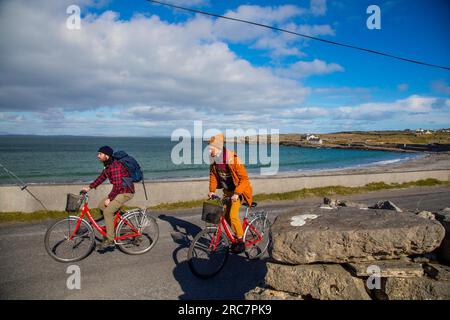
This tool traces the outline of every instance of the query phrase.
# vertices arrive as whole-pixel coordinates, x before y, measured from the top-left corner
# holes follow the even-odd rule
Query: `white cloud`
[[[327,7],[326,0],[311,0],[310,3],[310,11],[315,15],[323,15],[326,13]]]
[[[361,87],[350,87],[346,86],[348,87],[322,87],[314,88],[313,91],[314,93],[325,94],[368,94],[371,90],[375,90],[374,89]]]
[[[39,10],[24,0],[0,1],[0,27],[2,34],[0,45],[0,121],[3,131],[20,130],[24,133],[79,133],[94,134],[99,132],[94,123],[104,123],[101,134],[117,134],[116,126],[133,127],[129,135],[158,134],[169,134],[173,128],[189,126],[193,120],[203,120],[206,126],[219,128],[224,125],[230,128],[261,127],[275,128],[339,128],[357,123],[361,125],[388,119],[407,119],[425,115],[439,119],[439,113],[448,112],[450,99],[414,95],[391,102],[353,103],[346,100],[346,105],[324,108],[313,102],[314,107],[308,106],[307,99],[311,91],[297,80],[305,77],[345,71],[342,65],[317,59],[297,62],[286,68],[261,68],[239,57],[227,46],[228,41],[248,42],[253,48],[266,49],[275,55],[301,55],[302,44],[300,38],[228,21],[226,25],[201,15],[181,23],[168,23],[155,16],[137,16],[125,22],[112,11],[99,16],[91,15],[82,20],[82,30],[72,32],[65,27],[66,13],[64,8],[73,1],[39,1]],[[291,6],[265,7],[245,6],[236,10],[247,18],[262,22],[278,24],[309,35],[334,35],[334,30],[328,25],[297,25],[290,20],[309,13],[303,8]],[[314,92],[323,95],[368,95],[367,88],[339,88],[316,88]],[[448,85],[443,81],[433,83],[434,90],[448,94]],[[102,1],[92,2],[84,0],[79,3],[85,6],[102,5]]]
[[[356,106],[345,106],[337,108],[335,112],[334,117],[338,119],[348,119],[361,120],[363,119],[373,121],[382,121],[391,118],[398,117],[402,117],[403,122],[408,116],[422,114],[430,114],[434,110],[443,108],[449,104],[450,99],[443,99],[436,97],[426,97],[417,95],[413,95],[405,99],[400,99],[393,102],[373,103],[375,102],[361,104]]]
[[[138,105],[169,106],[176,108],[208,108],[212,110],[262,110],[276,106],[286,108],[299,105],[310,91],[295,81],[276,76],[270,69],[256,67],[235,55],[224,42],[215,40],[211,33],[212,21],[204,18],[197,18],[186,23],[172,24],[162,21],[156,16],[149,17],[137,16],[129,21],[123,21],[114,13],[109,11],[99,16],[89,16],[82,21],[82,29],[78,31],[68,30],[65,26],[66,15],[63,4],[59,3],[56,10],[52,2],[47,2],[37,12],[24,1],[3,1],[0,13],[0,28],[7,31],[0,44],[0,111],[39,110],[57,108],[64,110],[86,110],[112,106],[134,107]],[[288,13],[280,9],[276,16],[279,20]]]
[[[178,120],[187,121],[202,120],[206,115],[193,108],[184,108],[182,109],[174,107],[143,106],[129,108],[117,114],[123,119],[139,119],[143,121],[157,121]]]
[[[305,10],[299,7],[291,5],[285,5],[277,7],[263,7],[256,5],[243,5],[234,10],[230,10],[224,14],[228,17],[240,19],[267,25],[278,25],[298,16],[304,15]],[[258,38],[263,37],[273,32],[268,29],[246,24],[240,22],[221,19],[217,19],[214,23],[213,32],[217,37],[231,41],[238,42],[253,41]]]
[[[229,10],[225,15],[225,16],[233,18],[237,18],[265,24],[282,23],[289,19],[303,14],[307,11],[304,9],[294,5],[283,5],[276,7],[263,7],[256,5],[240,5],[236,11]]]
[[[171,0],[168,3],[181,6],[200,6],[208,4],[211,1],[207,0]],[[163,0],[162,2],[164,2]]]
[[[317,59],[312,60],[314,61],[300,61],[293,64],[287,69],[279,70],[275,70],[278,74],[293,78],[302,78],[314,75],[318,75],[329,74],[335,72],[343,72],[344,68],[338,64],[334,63],[327,63],[324,61]]]
[[[1,129],[5,132],[45,134],[88,134],[112,136],[121,135],[139,136],[151,134],[155,135],[170,135],[174,128],[185,128],[192,131],[193,120],[202,120],[204,129],[215,128],[222,130],[228,129],[267,128],[277,128],[284,132],[329,132],[347,130],[398,129],[410,127],[422,127],[432,123],[436,127],[449,127],[447,114],[450,107],[450,99],[413,95],[405,99],[401,99],[390,102],[381,102],[367,103],[336,107],[299,106],[290,108],[281,108],[273,107],[262,112],[256,109],[240,112],[229,110],[216,110],[192,108],[182,108],[166,106],[139,106],[128,108],[101,108],[94,112],[90,111],[79,112],[75,111],[65,112],[63,117],[58,117],[59,109],[30,113],[25,117],[19,113],[0,112],[0,121],[4,122]],[[127,129],[116,130],[120,127]]]
[[[18,115],[9,113],[6,113],[0,112],[0,121],[5,121],[15,123],[23,122],[24,121],[24,117],[22,115]]]
[[[329,112],[329,111],[323,108],[315,107],[305,107],[301,108],[295,108],[286,110],[279,112],[279,116],[286,118],[295,119],[313,119],[322,118],[328,116]]]
[[[288,26],[286,27],[291,31],[292,31],[309,36],[320,36],[327,35],[334,36],[335,32],[330,25],[326,24],[327,25],[302,25],[294,26],[296,25]]]
[[[221,19],[217,19],[214,23],[212,32],[216,38],[235,43],[243,43],[257,49],[269,50],[273,56],[277,57],[282,56],[300,56],[304,55],[301,51],[301,44],[307,39],[294,35],[233,21]],[[327,24],[321,25],[296,24],[292,20],[298,17],[303,17],[311,12],[307,9],[292,5],[284,5],[276,7],[264,7],[256,5],[243,5],[234,10],[229,11],[224,15],[231,17],[276,27],[311,36],[323,36],[325,35],[334,36],[335,32],[331,26]]]

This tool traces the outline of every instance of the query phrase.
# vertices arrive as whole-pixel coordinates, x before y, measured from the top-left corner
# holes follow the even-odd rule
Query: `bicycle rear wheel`
[[[128,254],[135,255],[146,253],[154,247],[159,237],[159,228],[156,219],[145,212],[141,211],[137,211],[124,215],[117,226],[116,233],[116,243],[121,251]],[[138,231],[138,235],[136,235]]]
[[[197,234],[190,246],[188,252],[188,264],[193,274],[198,277],[203,279],[207,279],[212,277],[219,273],[224,266],[228,258],[229,252],[229,242],[225,234],[221,232],[219,237],[218,234],[219,230],[218,227],[211,227],[203,230]]]
[[[248,259],[257,259],[263,256],[267,250],[269,245],[271,241],[270,222],[264,215],[259,215],[254,218],[249,224],[246,228],[244,232],[244,236],[246,247],[245,253]]]
[[[79,227],[74,234],[77,224],[81,220],[77,217],[72,216],[56,222],[46,231],[44,242],[47,253],[55,260],[61,262],[72,262],[81,260],[90,254],[94,248],[95,238],[93,230],[90,224],[82,219]]]

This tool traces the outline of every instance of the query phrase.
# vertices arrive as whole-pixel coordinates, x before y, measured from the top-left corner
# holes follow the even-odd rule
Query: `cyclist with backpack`
[[[104,164],[104,169],[97,179],[87,187],[83,188],[83,190],[88,191],[95,188],[101,184],[108,178],[113,187],[108,196],[102,199],[98,205],[104,217],[107,234],[107,238],[99,245],[99,249],[104,251],[114,249],[115,245],[114,240],[114,218],[115,214],[123,205],[134,197],[135,190],[132,177],[123,162],[113,157],[113,149],[108,146],[99,147],[97,158]]]

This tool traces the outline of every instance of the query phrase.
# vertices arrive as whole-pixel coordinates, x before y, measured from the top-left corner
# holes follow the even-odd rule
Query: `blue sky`
[[[177,127],[192,130],[193,121],[202,120],[205,128],[227,129],[274,128],[283,133],[300,132],[320,133],[353,130],[373,130],[450,127],[450,71],[415,64],[310,40],[236,22],[192,14],[142,1],[72,0],[43,0],[39,1],[7,0],[0,2],[0,134],[51,134],[143,136],[170,135]],[[444,0],[422,1],[334,1],[330,0],[266,1],[166,0],[171,3],[275,26],[321,38],[449,67],[450,63],[450,3]],[[66,26],[68,15],[65,10],[71,3],[81,7],[81,30],[69,30]],[[366,25],[368,6],[374,4],[381,8],[381,30],[369,30]]]

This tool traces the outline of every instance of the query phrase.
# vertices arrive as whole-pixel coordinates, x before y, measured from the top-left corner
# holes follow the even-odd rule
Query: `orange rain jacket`
[[[226,163],[230,169],[233,180],[236,187],[233,193],[237,194],[242,195],[245,201],[246,201],[250,207],[252,203],[252,187],[243,163],[236,153],[227,149],[226,152]],[[209,188],[210,192],[215,192],[218,187],[219,176],[218,176],[214,163],[210,165],[210,179]]]

